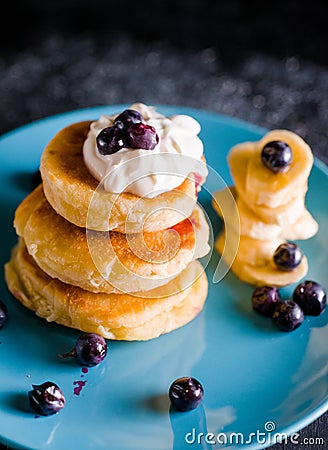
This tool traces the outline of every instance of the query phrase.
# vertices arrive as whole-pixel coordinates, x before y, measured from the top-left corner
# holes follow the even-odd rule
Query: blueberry
[[[103,361],[106,356],[107,352],[107,344],[104,338],[96,334],[92,333],[83,333],[78,339],[75,346],[76,351],[78,360],[81,365],[92,366],[96,365]]]
[[[304,314],[302,310],[298,304],[291,300],[287,300],[289,301],[282,302],[277,306],[273,315],[273,320],[278,327],[283,331],[292,331],[298,328],[302,323],[304,319]]]
[[[204,395],[204,391],[202,386],[200,382],[194,378],[190,377],[182,377],[175,380],[171,385],[169,389],[169,397],[172,404],[178,409],[182,411],[187,411],[192,410],[198,407],[202,401]]]
[[[291,149],[288,144],[282,141],[273,141],[268,143],[264,146],[262,150],[261,157],[263,164],[273,172],[283,172],[287,170],[291,163],[292,159],[292,153]]]
[[[279,292],[277,288],[272,286],[260,286],[262,287],[257,287],[254,291],[252,295],[252,306],[254,310],[265,316],[272,317],[276,307],[279,303],[281,301],[280,298]]]
[[[116,117],[114,123],[121,122],[124,128],[127,129],[131,125],[137,123],[142,122],[143,119],[141,114],[138,111],[130,109],[126,109],[120,114]]]
[[[97,365],[103,361],[107,354],[107,343],[103,337],[93,333],[83,333],[77,340],[74,348],[68,353],[59,355],[62,358],[72,357],[76,357],[80,365],[87,366],[91,367]]]
[[[297,244],[291,242],[287,242],[277,246],[279,247],[275,250],[273,258],[274,262],[279,269],[283,271],[291,271],[300,265],[303,257],[303,252]]]
[[[319,283],[312,281],[308,280],[299,284],[295,289],[293,295],[293,299],[302,309],[305,315],[317,316],[321,314],[325,309],[327,301],[325,290],[323,288]]]
[[[136,123],[130,126],[127,131],[127,140],[129,148],[138,149],[153,150],[158,143],[159,139],[157,134],[155,128],[150,125],[139,122],[141,123]]]
[[[2,329],[5,322],[6,322],[7,318],[7,309],[5,304],[0,300],[0,329]]]
[[[34,389],[28,392],[28,396],[30,404],[33,410],[38,414],[46,416],[54,414],[59,412],[64,406],[66,401],[63,393],[61,389],[53,382],[47,381],[40,385],[32,385]]]
[[[126,146],[125,138],[125,134],[121,123],[120,122],[115,125],[111,127],[107,127],[100,131],[96,138],[97,147],[100,154],[104,155],[108,155],[113,154],[117,152]]]

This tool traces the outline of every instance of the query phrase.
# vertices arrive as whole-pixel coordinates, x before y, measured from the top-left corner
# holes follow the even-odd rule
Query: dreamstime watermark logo
[[[247,434],[240,432],[232,432],[228,433],[220,432],[216,434],[211,432],[203,433],[204,432],[199,432],[194,428],[185,435],[185,442],[191,446],[195,444],[199,445],[203,444],[221,446],[243,445],[245,446],[254,444],[265,445],[285,444],[289,443],[295,445],[315,445],[317,449],[320,446],[325,446],[324,438],[320,437],[308,437],[300,438],[300,434],[295,432],[289,435],[283,432],[276,432],[276,424],[272,421],[266,421],[262,430],[257,430]]]
[[[148,297],[157,298],[162,295],[171,295],[189,287],[196,280],[190,276],[172,286],[173,291],[159,293],[157,288],[165,285],[170,286],[170,281],[177,277],[194,260],[201,259],[203,272],[209,264],[215,243],[215,238],[210,218],[205,209],[198,201],[197,185],[199,176],[197,172],[207,174],[206,186],[201,186],[206,198],[207,206],[214,202],[213,192],[221,191],[219,210],[224,223],[224,241],[220,258],[214,271],[212,282],[217,283],[224,278],[235,258],[239,243],[239,216],[234,197],[222,177],[213,169],[200,160],[195,169],[195,160],[187,155],[169,154],[165,158],[170,158],[171,166],[184,168],[193,167],[196,171],[185,178],[184,170],[168,171],[163,169],[163,155],[149,154],[130,159],[113,168],[99,184],[92,197],[87,218],[86,235],[90,254],[97,269],[104,279],[110,283],[116,291],[138,296],[141,290]],[[147,158],[152,158],[152,167],[159,166],[159,171],[154,174],[135,174],[134,167],[147,167]],[[110,179],[123,180],[129,178],[119,193],[111,193],[106,190],[106,186],[110,186]],[[142,186],[149,190],[142,196],[128,194],[130,186]],[[161,189],[169,178],[175,179],[177,187],[169,190]],[[154,185],[158,187],[158,181],[162,182],[160,190],[154,191]],[[155,176],[157,182],[151,184]]]

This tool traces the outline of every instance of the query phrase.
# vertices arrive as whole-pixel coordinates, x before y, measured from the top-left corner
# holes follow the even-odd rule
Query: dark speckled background
[[[36,119],[50,115],[89,106],[140,101],[150,104],[173,104],[205,109],[237,117],[268,128],[288,128],[300,134],[311,146],[315,155],[328,164],[328,9],[327,2],[314,0],[305,3],[291,0],[279,1],[218,1],[200,0],[132,1],[100,0],[92,3],[84,0],[21,0],[7,3],[9,30],[0,27],[0,134]],[[325,445],[306,447],[315,450],[328,449],[328,418],[327,414],[300,432],[302,437],[324,437]],[[299,450],[299,446],[288,444],[275,445],[274,449]]]
[[[310,143],[315,154],[328,161],[327,141],[328,137],[328,53],[325,46],[328,41],[327,22],[328,16],[326,2],[311,1],[311,5],[302,6],[299,1],[275,2],[276,7],[270,7],[270,2],[256,1],[214,1],[202,0],[130,1],[98,0],[94,6],[84,0],[51,0],[46,2],[32,0],[9,3],[12,30],[9,34],[3,27],[0,31],[1,56],[0,61],[0,134],[32,120],[69,110],[92,105],[132,102],[138,100],[151,104],[174,104],[207,109],[237,117],[270,128],[284,127],[297,132]]]

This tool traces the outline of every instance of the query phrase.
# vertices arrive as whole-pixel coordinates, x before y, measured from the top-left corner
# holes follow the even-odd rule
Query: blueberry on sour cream
[[[157,134],[155,128],[147,124],[141,123],[137,123],[130,126],[127,131],[127,142],[129,147],[134,149],[138,149],[153,150],[158,143],[159,139]]]
[[[116,117],[114,123],[116,123],[121,122],[123,127],[123,128],[127,129],[130,125],[144,121],[142,116],[138,111],[131,109],[126,109],[120,114]]]
[[[120,124],[115,124],[111,127],[107,127],[100,131],[96,138],[97,146],[99,153],[103,155],[108,155],[113,154],[125,147],[125,137],[123,129]]]
[[[143,122],[143,117],[139,112],[131,109],[126,109],[115,118],[113,126],[105,128],[99,132],[96,138],[97,147],[100,154],[105,155],[110,155],[115,153],[125,147],[135,149],[153,150],[160,140],[154,127]]]

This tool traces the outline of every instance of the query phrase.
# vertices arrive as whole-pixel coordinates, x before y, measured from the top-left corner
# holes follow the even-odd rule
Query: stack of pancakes
[[[78,330],[97,333],[109,339],[136,340],[146,340],[171,331],[189,322],[201,311],[207,295],[207,279],[202,266],[197,260],[208,253],[209,228],[202,211],[197,204],[197,184],[193,177],[187,177],[179,187],[152,198],[142,198],[130,193],[115,194],[99,189],[99,183],[89,172],[84,163],[82,150],[91,122],[79,122],[63,129],[52,139],[43,151],[40,168],[43,183],[26,197],[16,210],[14,224],[19,240],[12,253],[11,261],[5,265],[6,282],[11,293],[25,306],[41,317]]]
[[[217,212],[225,221],[225,226],[215,244],[217,250],[231,265],[231,269],[241,280],[254,285],[268,285],[283,286],[296,282],[306,275],[308,268],[308,261],[304,254],[300,265],[293,270],[287,272],[280,269],[274,264],[273,255],[278,246],[288,241],[309,239],[318,232],[318,224],[306,207],[305,198],[308,187],[308,179],[313,163],[313,155],[311,149],[300,136],[288,130],[272,130],[257,142],[244,142],[233,147],[228,154],[228,163],[235,185],[225,190],[219,191],[214,194],[213,206]],[[281,141],[287,143],[292,151],[293,157],[290,167],[286,172],[276,173],[269,170],[263,163],[261,159],[261,152],[264,146],[273,141]],[[227,242],[226,236],[227,226],[231,231],[230,236],[235,237]],[[230,202],[233,195],[235,202]]]

